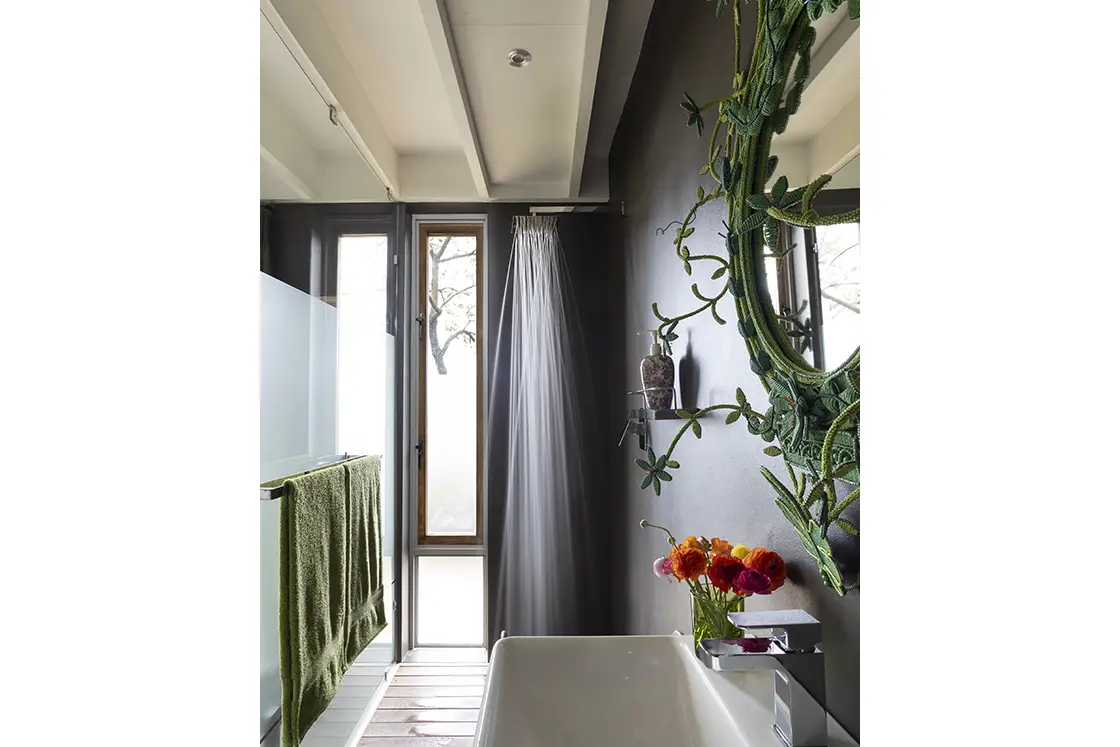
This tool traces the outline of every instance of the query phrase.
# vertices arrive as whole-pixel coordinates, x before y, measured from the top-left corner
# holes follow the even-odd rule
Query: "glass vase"
[[[695,593],[690,595],[694,644],[698,648],[701,640],[720,638],[740,638],[744,635],[743,631],[728,620],[727,615],[732,612],[742,612],[744,607],[744,598],[731,593],[723,593],[708,584],[701,584],[699,595]]]

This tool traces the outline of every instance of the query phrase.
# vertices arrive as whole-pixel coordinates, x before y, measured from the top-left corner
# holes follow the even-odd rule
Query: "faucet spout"
[[[785,636],[733,639],[703,639],[697,649],[697,657],[713,672],[731,672],[769,670],[774,672],[774,731],[786,747],[827,747],[827,714],[825,710],[825,682],[824,653],[814,645],[791,650]],[[771,614],[766,618],[768,627],[776,627]],[[797,609],[798,620],[807,614]]]

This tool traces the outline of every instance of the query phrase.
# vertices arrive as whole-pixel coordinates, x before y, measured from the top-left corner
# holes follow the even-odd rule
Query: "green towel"
[[[344,466],[348,474],[350,530],[350,571],[347,649],[348,666],[387,625],[383,596],[382,571],[382,540],[380,474],[381,456],[370,456],[347,462]]]
[[[283,747],[296,747],[331,701],[344,674],[360,652],[386,624],[380,579],[380,512],[379,457],[373,455],[285,480],[280,515],[280,670],[282,689],[281,735]]]

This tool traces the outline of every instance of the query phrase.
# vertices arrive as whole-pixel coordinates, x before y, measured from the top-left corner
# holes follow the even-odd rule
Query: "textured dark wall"
[[[617,326],[608,322],[612,280],[601,271],[602,258],[616,252],[618,214],[572,213],[558,216],[558,229],[571,284],[569,289],[575,313],[570,321],[573,338],[573,367],[581,404],[582,430],[570,437],[582,446],[587,490],[584,497],[586,512],[603,520],[591,522],[582,529],[581,544],[597,548],[607,546],[611,526],[603,509],[612,502],[607,475],[612,419],[606,404],[610,396],[607,373]],[[488,466],[488,560],[490,641],[491,645],[505,627],[498,610],[496,590],[505,516],[504,483],[506,464],[505,438],[509,413],[501,406],[489,408],[490,446]],[[497,350],[491,350],[491,388],[500,394],[495,401],[500,405],[507,400],[502,394],[508,390],[509,354],[508,339],[497,339],[506,275],[512,250],[510,227],[513,215],[527,213],[520,206],[498,205],[491,207],[504,211],[500,226],[503,236],[492,239],[488,271],[491,344],[497,344]],[[577,557],[575,552],[569,564],[556,572],[580,574],[579,600],[557,600],[564,604],[577,604],[582,616],[576,634],[608,634],[614,631],[609,600],[610,582],[593,556]]]
[[[755,609],[804,608],[823,623],[829,711],[859,739],[859,591],[842,598],[822,585],[816,568],[773,502],[773,491],[758,472],[764,464],[785,478],[781,461],[761,454],[764,443],[747,433],[743,421],[727,427],[720,416],[703,420],[704,438],[683,437],[673,456],[682,465],[660,498],[638,487],[641,475],[631,460],[638,454],[635,436],[616,452],[613,563],[616,633],[651,634],[690,630],[687,590],[652,575],[651,562],[667,550],[663,533],[638,528],[641,518],[670,527],[680,539],[687,535],[717,536],[752,546],[765,546],[780,552],[790,566],[790,581],[771,597],[751,597],[747,605]],[[673,250],[671,235],[655,236],[655,228],[683,218],[693,203],[698,185],[712,186],[697,175],[707,156],[708,129],[702,139],[687,127],[679,102],[685,89],[700,103],[727,93],[731,84],[733,38],[730,11],[715,19],[714,4],[690,0],[659,0],[655,5],[628,101],[611,150],[612,197],[625,202],[626,216],[622,221],[625,359],[622,363],[626,389],[615,388],[612,412],[625,413],[624,391],[639,388],[638,362],[648,351],[648,340],[633,333],[657,324],[649,306],[656,301],[662,313],[679,314],[697,307],[689,288],[692,282],[709,291],[719,286],[708,279],[715,267],[695,262],[693,277],[686,276]],[[680,339],[674,348],[679,374],[695,397],[687,406],[734,401],[735,386],[740,386],[757,409],[765,409],[766,395],[749,367],[745,346],[734,328],[735,310],[729,297],[720,303],[719,312],[732,323],[719,327],[708,313],[679,323]],[[689,243],[692,254],[725,254],[721,237],[724,204],[715,203],[702,210]],[[663,453],[679,425],[670,421],[652,424],[654,449]],[[750,58],[754,7],[744,13],[744,59]],[[840,553],[851,560],[858,556],[858,544],[838,538]]]

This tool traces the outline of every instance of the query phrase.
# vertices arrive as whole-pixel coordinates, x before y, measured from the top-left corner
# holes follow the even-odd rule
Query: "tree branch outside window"
[[[445,358],[450,347],[457,340],[471,348],[476,340],[476,267],[477,247],[473,236],[431,236],[428,241],[428,337],[431,354],[438,374],[443,375],[447,373]],[[472,261],[459,263],[455,261],[468,258]],[[454,252],[447,256],[449,248]]]

